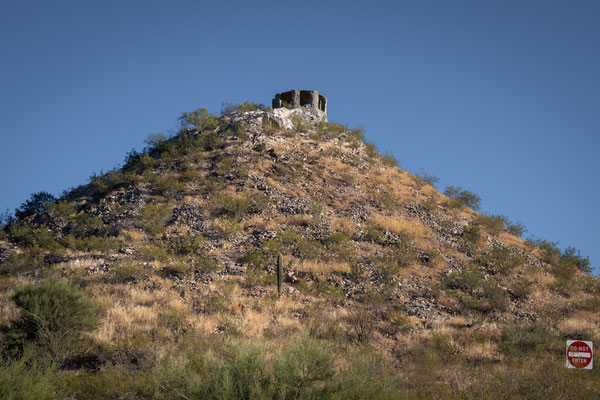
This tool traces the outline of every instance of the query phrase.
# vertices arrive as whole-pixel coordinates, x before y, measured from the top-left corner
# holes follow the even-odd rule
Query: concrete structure
[[[287,92],[277,93],[272,101],[272,108],[274,109],[283,107],[284,103],[293,108],[298,108],[304,106],[309,106],[314,109],[320,110],[326,114],[327,112],[327,98],[319,94],[318,91],[298,90],[292,90]]]

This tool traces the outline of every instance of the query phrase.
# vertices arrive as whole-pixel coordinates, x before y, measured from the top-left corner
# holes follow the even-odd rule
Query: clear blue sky
[[[335,122],[367,126],[368,138],[397,156],[403,168],[414,172],[422,168],[442,179],[437,186],[459,185],[481,195],[483,211],[505,214],[524,223],[533,235],[579,248],[597,267],[600,263],[599,151],[600,101],[600,1],[443,1],[296,2],[108,1],[0,1],[0,210],[15,208],[33,192],[45,190],[59,195],[65,188],[85,183],[90,174],[119,165],[129,148],[141,148],[147,134],[175,128],[179,113],[204,106],[217,113],[223,101],[240,102],[247,99],[269,105],[273,93],[294,88],[315,89],[329,97],[329,119]]]

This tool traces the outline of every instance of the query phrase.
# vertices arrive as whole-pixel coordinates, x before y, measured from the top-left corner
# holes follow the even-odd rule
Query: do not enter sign
[[[592,369],[593,363],[593,345],[591,341],[567,340],[566,343],[566,362],[567,368],[588,369]]]

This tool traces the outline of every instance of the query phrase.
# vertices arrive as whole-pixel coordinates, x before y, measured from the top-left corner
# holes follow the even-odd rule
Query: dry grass
[[[587,340],[597,340],[600,336],[600,330],[597,323],[578,317],[572,317],[561,321],[558,325],[559,332],[564,336],[568,338],[575,338],[582,337]]]
[[[274,221],[276,224],[281,225],[308,226],[315,225],[315,222],[313,216],[306,214],[298,214],[296,215],[282,216],[278,216]]]
[[[431,232],[426,228],[423,225],[419,220],[404,218],[393,216],[386,216],[379,214],[374,214],[372,218],[373,222],[383,230],[399,234],[401,233],[405,233],[409,235],[417,242],[423,243],[423,242],[431,237]]]
[[[331,260],[324,261],[306,260],[302,260],[294,259],[291,264],[291,267],[295,270],[301,272],[305,272],[319,278],[322,278],[327,276],[334,272],[350,272],[351,270],[350,266],[348,263]]]
[[[358,230],[356,222],[352,221],[350,218],[344,217],[335,217],[330,221],[331,227],[334,231],[339,231],[344,233],[349,236],[352,236],[356,234]]]

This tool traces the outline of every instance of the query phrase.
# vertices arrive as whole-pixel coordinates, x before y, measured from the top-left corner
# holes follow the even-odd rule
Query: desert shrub
[[[479,226],[471,221],[468,225],[464,227],[461,237],[462,242],[466,247],[470,249],[474,249],[479,242],[481,241],[482,237],[481,232]]]
[[[173,205],[166,203],[168,204],[147,204],[142,211],[142,229],[147,233],[151,235],[159,235],[164,233],[166,229],[165,225],[172,215]]]
[[[274,375],[279,398],[314,399],[328,397],[336,391],[336,385],[332,378],[335,374],[334,363],[334,351],[328,346],[305,335],[286,351],[279,352],[274,363]]]
[[[252,194],[247,197],[235,197],[224,195],[214,195],[211,202],[218,215],[226,215],[236,219],[240,220],[249,213],[259,213],[267,207],[268,203],[268,197],[260,193]]]
[[[42,368],[30,356],[25,356],[17,360],[5,361],[0,356],[0,398],[4,400],[61,400],[69,398],[68,393],[64,390],[61,377],[54,368]]]
[[[362,125],[355,128],[351,129],[346,137],[346,141],[350,142],[352,144],[356,147],[358,146],[359,142],[361,142],[365,141],[366,135],[366,126]]]
[[[159,244],[147,246],[142,247],[137,251],[137,255],[141,260],[148,261],[159,261],[164,262],[168,261],[171,257],[171,252],[166,249]]]
[[[466,292],[472,292],[478,287],[480,283],[483,279],[483,275],[478,269],[471,267],[467,267],[469,268],[464,268],[457,272],[453,272],[446,277],[443,282],[444,282],[445,286],[451,289],[457,289]]]
[[[345,126],[333,123],[326,121],[321,121],[315,130],[311,133],[310,137],[315,140],[328,140],[336,138],[348,130]]]
[[[20,205],[20,207],[15,210],[15,216],[17,220],[21,221],[29,216],[36,214],[45,210],[46,208],[57,200],[53,195],[44,191],[31,194],[30,198]]]
[[[433,187],[435,187],[436,183],[439,182],[439,178],[427,172],[422,168],[421,168],[420,172],[414,174],[414,179],[415,183],[418,188],[422,188],[425,184],[427,184]]]
[[[90,177],[90,183],[93,188],[95,188],[97,195],[102,196],[118,188],[131,184],[134,180],[134,176],[131,172],[127,172],[122,170],[117,171],[115,170],[111,170],[105,173],[102,172],[98,175],[93,173]]]
[[[325,238],[324,243],[328,251],[332,253],[336,258],[340,260],[351,261],[355,256],[355,252],[350,237],[346,233],[340,232],[332,232]]]
[[[183,278],[191,274],[192,270],[190,264],[186,262],[176,261],[172,261],[166,266],[161,270],[163,276],[168,277],[172,277]]]
[[[339,375],[337,379],[339,387],[334,399],[355,400],[365,399],[374,400],[391,400],[405,398],[404,390],[400,390],[399,380],[395,371],[388,367],[384,362],[371,352],[365,351],[361,352],[353,351],[347,356],[348,366]]]
[[[98,236],[76,237],[72,235],[67,235],[60,240],[60,243],[67,248],[83,251],[110,251],[119,249],[120,243],[117,239]]]
[[[20,351],[26,344],[34,344],[40,353],[48,356],[53,360],[61,362],[72,353],[75,344],[80,340],[82,332],[94,330],[99,323],[93,301],[63,280],[45,280],[40,283],[28,285],[17,290],[12,298],[20,312],[19,318],[13,321],[8,333],[13,349]]]
[[[45,255],[36,249],[32,250],[28,249],[20,253],[10,253],[0,264],[0,276],[12,276],[24,272],[30,272],[42,269],[48,265],[45,261]]]
[[[142,264],[134,260],[121,260],[110,267],[111,280],[116,283],[120,283],[135,282],[140,280],[147,276],[151,273],[151,269],[149,267]]]
[[[384,165],[391,167],[399,167],[399,162],[392,153],[387,152],[381,156],[382,161]]]
[[[498,346],[502,353],[508,356],[521,357],[526,354],[532,354],[538,352],[545,352],[552,349],[556,345],[555,351],[564,351],[564,341],[560,347],[557,342],[558,336],[538,323],[524,323],[522,324],[508,324],[502,327],[500,341]]]
[[[206,132],[208,133],[203,133],[197,136],[195,140],[191,144],[201,149],[206,151],[210,151],[214,149],[218,149],[226,147],[224,141],[217,132]]]
[[[178,192],[184,189],[183,183],[178,180],[176,175],[171,173],[164,173],[158,174],[150,171],[146,171],[144,175],[148,181],[153,191],[160,194],[170,194]]]
[[[379,154],[379,152],[375,143],[367,141],[364,142],[365,146],[365,151],[368,157],[372,160],[376,158]]]
[[[0,213],[0,231],[3,231],[2,227],[3,228],[11,224],[14,219],[13,215],[7,207],[4,212]]]
[[[128,162],[125,167],[130,168],[139,174],[152,169],[159,165],[159,161],[147,154],[143,154],[138,158],[133,161]]]
[[[502,216],[504,225],[508,232],[516,236],[521,237],[522,237],[527,230],[525,226],[522,222],[518,221],[517,222],[513,222],[507,217],[502,215],[500,216],[501,218]]]
[[[459,202],[463,205],[471,208],[474,210],[479,210],[480,206],[481,198],[476,194],[467,190],[463,189],[462,187],[448,186],[445,190],[444,194],[450,198]]]
[[[572,280],[576,273],[577,269],[575,265],[569,263],[563,262],[559,260],[559,261],[553,263],[550,268],[552,273],[556,279],[551,286],[554,289],[566,295],[575,289],[572,284]]]
[[[70,218],[68,228],[71,234],[77,237],[83,237],[91,235],[97,233],[104,227],[104,223],[100,218],[96,217],[84,212],[76,215]]]
[[[262,121],[261,125],[263,130],[268,134],[272,135],[279,131],[282,129],[278,126],[276,122],[268,118],[263,118]]]
[[[48,205],[47,209],[51,216],[65,220],[69,219],[76,211],[75,206],[67,201],[61,200],[62,201],[57,201],[49,205]]]
[[[206,108],[202,107],[190,112],[183,112],[179,119],[181,122],[182,126],[193,126],[201,131],[209,129],[215,129],[218,125],[218,118],[214,115],[210,114]]]
[[[221,267],[221,263],[216,259],[208,256],[201,255],[193,259],[193,267],[195,271],[201,274],[205,274],[217,271]]]
[[[293,126],[293,130],[297,132],[305,132],[308,130],[309,126],[303,121],[302,117],[298,114],[294,114],[291,118],[292,126]]]
[[[234,104],[227,102],[223,102],[222,105],[221,115],[223,116],[227,114],[238,112],[263,111],[269,110],[269,108],[262,104],[252,102],[248,101],[244,101],[243,103],[239,104]]]
[[[251,249],[239,260],[243,263],[247,264],[250,268],[255,269],[260,269],[264,268],[267,264],[267,257],[263,251],[255,248],[256,249]]]
[[[531,293],[532,291],[532,282],[530,281],[524,280],[520,280],[520,281],[516,283],[512,286],[512,290],[514,294],[514,297],[518,300],[527,298]]]
[[[576,266],[579,270],[587,273],[591,273],[592,269],[589,257],[585,257],[581,255],[580,250],[573,247],[569,245],[563,252],[560,258],[562,262],[568,263]]]
[[[548,240],[537,238],[531,237],[526,240],[531,245],[537,247],[542,251],[542,259],[544,262],[551,263],[555,262],[559,259],[561,255],[561,251],[558,246],[558,242],[546,241]]]
[[[491,251],[487,254],[478,258],[478,262],[489,270],[495,272],[499,272],[503,274],[507,274],[513,271],[515,267],[516,267],[524,262],[520,255],[512,253],[509,248],[499,245],[494,245]]]
[[[172,238],[170,242],[174,254],[186,256],[187,255],[197,254],[201,252],[205,245],[205,238],[200,234],[186,234],[176,237]]]
[[[493,235],[497,235],[505,229],[504,221],[504,217],[500,215],[481,214],[476,217],[473,222],[483,227],[489,231]]]
[[[49,229],[43,226],[39,226],[26,221],[11,224],[8,228],[8,239],[13,243],[28,248],[36,249],[40,250],[55,249],[59,248],[60,246],[53,234]]]
[[[348,312],[346,321],[350,328],[350,332],[356,339],[359,343],[368,343],[370,340],[375,329],[377,321],[374,308],[363,304],[355,304]]]

